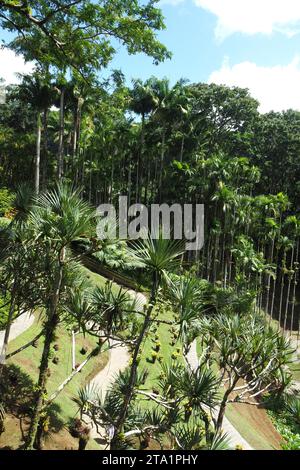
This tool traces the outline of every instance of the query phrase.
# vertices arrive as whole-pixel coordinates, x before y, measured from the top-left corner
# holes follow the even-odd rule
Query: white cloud
[[[300,58],[298,55],[291,63],[285,66],[280,65],[272,67],[263,67],[251,62],[247,61],[231,66],[226,58],[221,68],[210,75],[208,83],[224,84],[230,86],[236,86],[249,89],[252,96],[260,102],[260,112],[279,111],[290,109],[290,108],[300,110],[300,95],[299,91],[300,77]]]
[[[218,20],[215,32],[218,39],[223,39],[233,33],[239,32],[251,35],[259,33],[269,35],[276,31],[282,32],[288,36],[294,35],[300,31],[300,0],[193,0],[196,5],[205,9],[217,16]]]
[[[31,73],[34,67],[33,63],[29,62],[25,63],[24,59],[21,55],[17,55],[11,50],[4,48],[0,48],[0,78],[4,79],[6,84],[15,84],[20,81],[16,75],[18,73],[27,74]]]

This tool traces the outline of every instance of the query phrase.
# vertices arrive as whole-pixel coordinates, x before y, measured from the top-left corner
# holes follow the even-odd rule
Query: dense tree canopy
[[[170,56],[167,50],[156,38],[155,32],[164,28],[163,18],[159,9],[154,5],[158,2],[152,0],[145,4],[136,0],[120,1],[102,0],[96,2],[87,0],[51,1],[0,1],[0,26],[16,34],[11,46],[24,54],[27,59],[35,59],[44,64],[53,65],[61,69],[70,66],[85,75],[106,66],[112,58],[116,50],[114,39],[125,46],[130,54],[141,52],[153,57],[156,63]]]

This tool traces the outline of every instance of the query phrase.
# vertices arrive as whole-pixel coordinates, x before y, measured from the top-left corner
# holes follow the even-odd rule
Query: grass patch
[[[162,358],[164,362],[172,362],[172,354],[175,353],[177,348],[181,348],[180,342],[176,341],[176,344],[172,346],[171,344],[174,338],[170,330],[171,326],[166,324],[161,323],[160,325],[153,324],[148,333],[142,347],[142,351],[139,369],[148,369],[149,374],[145,384],[145,388],[151,389],[155,386],[157,379],[161,372],[161,366],[159,358]],[[169,321],[173,321],[173,314],[170,312],[165,312],[158,316],[158,319]],[[153,362],[152,353],[157,353],[157,359]],[[156,344],[159,343],[160,347],[158,351],[156,351]]]
[[[81,268],[83,272],[86,276],[90,283],[93,287],[104,287],[107,282],[111,282],[104,277],[98,274],[91,271],[87,268],[83,266]],[[112,281],[112,288],[114,292],[118,292],[120,288],[120,286]]]
[[[63,325],[58,328],[57,335],[57,340],[53,343],[51,353],[50,367],[51,374],[48,384],[48,392],[50,396],[57,388],[72,372],[72,347],[71,334]],[[107,361],[107,353],[103,353],[97,357],[91,359],[79,374],[77,374],[58,397],[56,403],[61,409],[60,415],[65,421],[72,417],[76,414],[76,406],[72,401],[72,397],[77,391],[79,387],[89,382],[95,375],[99,371],[104,367]],[[16,364],[27,372],[35,383],[38,378],[38,369],[43,347],[43,338],[39,338],[37,347],[32,346],[26,349],[17,355],[8,360],[8,364]],[[41,331],[41,322],[37,315],[31,328],[10,343],[9,347],[9,351],[15,350],[33,339]],[[76,335],[76,363],[82,363],[86,357],[79,352],[85,347],[87,354],[97,345],[97,339],[88,335],[85,337],[81,334]],[[53,363],[54,358],[58,358],[58,364]],[[59,350],[55,351],[54,346],[58,345]]]

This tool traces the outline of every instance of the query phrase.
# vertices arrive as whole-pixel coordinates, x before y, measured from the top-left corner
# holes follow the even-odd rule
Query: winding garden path
[[[9,342],[13,340],[23,333],[32,326],[32,325],[34,321],[34,315],[33,315],[29,313],[25,313],[21,315],[13,322],[13,323],[11,327],[9,338]],[[5,333],[4,329],[3,331],[0,331],[0,353],[2,349]]]

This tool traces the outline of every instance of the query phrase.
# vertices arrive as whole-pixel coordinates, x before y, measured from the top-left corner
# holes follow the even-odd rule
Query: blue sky
[[[173,84],[182,77],[194,82],[214,82],[245,87],[249,88],[253,96],[261,102],[261,111],[265,112],[273,109],[279,111],[290,108],[300,109],[300,0],[163,0],[160,4],[164,14],[167,29],[159,34],[159,38],[173,53],[173,59],[157,66],[153,65],[151,59],[143,56],[128,56],[124,50],[120,50],[113,62],[113,67],[121,68],[128,78],[139,77],[145,79],[151,75],[169,78]]]
[[[158,66],[153,65],[151,59],[141,55],[129,57],[124,50],[119,53],[114,61],[114,65],[122,68],[128,76],[146,78],[153,74],[160,76],[166,76],[175,81],[183,77],[188,78],[192,81],[207,81],[211,73],[221,67],[224,60],[227,56],[232,64],[243,62],[244,60],[252,61],[261,66],[274,66],[280,64],[284,65],[290,63],[297,53],[300,53],[300,35],[296,35],[290,38],[279,32],[269,35],[265,35],[260,33],[251,35],[240,32],[236,32],[221,40],[216,37],[215,32],[217,21],[216,15],[195,5],[194,0],[184,0],[176,5],[164,3],[160,5],[165,17],[167,29],[159,34],[159,38],[173,53],[173,59]],[[242,3],[247,3],[247,0],[238,0]]]
[[[152,75],[169,78],[172,84],[181,78],[186,78],[193,82],[211,82],[222,83],[232,86],[240,86],[249,88],[252,95],[261,102],[261,111],[265,112],[273,109],[278,111],[290,108],[300,109],[300,0],[162,0],[159,4],[163,11],[167,29],[159,34],[159,39],[173,52],[173,58],[157,66],[153,65],[151,58],[141,55],[129,56],[121,47],[111,65],[112,68],[121,68],[129,81],[133,78],[145,79]],[[0,54],[0,76],[6,74],[6,79],[11,82],[14,70],[23,71],[22,58],[13,58],[10,52]]]

